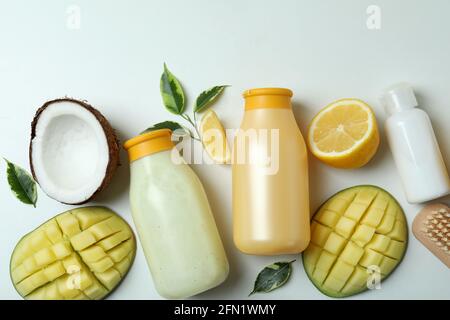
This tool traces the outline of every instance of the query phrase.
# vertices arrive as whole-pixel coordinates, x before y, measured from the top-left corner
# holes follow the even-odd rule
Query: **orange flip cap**
[[[243,94],[245,101],[245,110],[249,110],[261,108],[291,108],[291,97],[293,96],[293,92],[289,89],[283,88],[256,88],[254,89],[246,90]]]
[[[171,135],[172,131],[169,129],[161,129],[139,135],[129,140],[124,143],[124,147],[128,152],[129,157],[129,161],[132,162],[149,155],[159,152],[172,149],[174,147],[174,143],[171,139]]]

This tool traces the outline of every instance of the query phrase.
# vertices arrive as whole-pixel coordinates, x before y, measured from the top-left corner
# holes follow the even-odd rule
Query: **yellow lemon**
[[[203,116],[200,123],[199,128],[200,133],[202,142],[205,149],[208,154],[214,162],[224,164],[230,162],[231,158],[231,154],[229,146],[226,138],[226,134],[224,129],[216,113],[212,109],[208,109]]]
[[[309,128],[308,137],[308,142],[311,152],[320,160],[334,167],[341,168],[358,168],[363,166],[371,160],[378,148],[380,139],[375,116],[369,105],[362,101],[357,99],[341,99],[330,104],[319,112],[312,121]]]

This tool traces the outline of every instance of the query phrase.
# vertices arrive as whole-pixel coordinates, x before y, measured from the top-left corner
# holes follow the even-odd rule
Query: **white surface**
[[[385,87],[400,81],[408,81],[414,86],[420,104],[430,115],[448,167],[450,167],[450,44],[448,40],[450,2],[446,0],[422,1],[401,0],[243,1],[234,0],[150,1],[75,1],[47,1],[2,0],[0,15],[0,95],[0,154],[27,168],[30,123],[36,109],[49,99],[67,95],[87,100],[102,111],[116,129],[123,140],[158,121],[175,118],[163,109],[159,92],[159,79],[164,61],[181,80],[191,104],[201,90],[216,84],[231,84],[215,108],[227,128],[238,127],[243,111],[241,93],[244,89],[263,86],[283,86],[293,89],[295,114],[304,134],[308,123],[320,108],[338,98],[357,97],[367,101],[375,109],[381,130],[386,116],[377,99]],[[222,286],[199,296],[199,298],[246,298],[257,272],[266,264],[291,257],[255,257],[242,255],[233,247],[231,235],[230,168],[216,165],[194,167],[204,183],[232,265],[230,277]],[[424,298],[450,299],[450,271],[411,235],[408,251],[401,265],[379,290],[357,295],[362,299]],[[340,189],[357,184],[374,184],[383,187],[396,196],[405,210],[410,224],[421,207],[407,204],[383,134],[380,150],[372,161],[362,169],[349,171],[332,169],[311,158],[310,165],[312,209]],[[54,215],[69,208],[50,199],[40,192],[37,209],[21,204],[11,195],[6,183],[5,166],[1,163],[0,190],[2,222],[0,228],[0,298],[19,299],[9,280],[8,267],[10,253],[20,237]],[[128,276],[109,299],[158,299],[140,247],[136,260]],[[270,294],[253,295],[252,299],[324,299],[307,278],[300,264],[296,262],[291,280],[286,286]],[[131,222],[127,193],[129,173],[126,157],[122,151],[123,163],[110,188],[97,199],[98,203],[110,206]],[[369,30],[366,26],[366,8],[373,3],[379,5],[382,13],[381,30]],[[66,28],[66,8],[77,3],[81,9],[81,29],[73,30]],[[442,201],[450,203],[449,196]]]

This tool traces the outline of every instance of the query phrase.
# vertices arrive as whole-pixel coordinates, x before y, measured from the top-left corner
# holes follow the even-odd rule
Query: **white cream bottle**
[[[432,200],[450,194],[450,179],[429,117],[425,111],[417,108],[418,104],[413,89],[408,84],[402,83],[389,88],[385,93],[383,98],[388,118],[385,124],[385,129],[389,145],[409,203],[420,203]]]
[[[219,285],[227,278],[229,266],[225,251],[204,189],[198,177],[178,153],[171,139],[171,130],[161,129],[140,135],[126,142],[124,147],[128,150],[131,171],[130,202],[133,218],[138,232],[139,238],[157,290],[161,296],[171,299],[183,299],[203,292]]]

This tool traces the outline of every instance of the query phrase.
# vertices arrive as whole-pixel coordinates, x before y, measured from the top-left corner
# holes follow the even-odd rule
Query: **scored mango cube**
[[[320,270],[328,272],[331,268],[335,260],[336,260],[336,256],[328,252],[324,251],[323,250],[318,260],[316,265],[316,269],[320,269]]]
[[[82,232],[73,236],[70,240],[71,243],[74,249],[78,251],[86,248],[93,244],[97,241],[93,234],[88,230],[86,230]]]
[[[383,258],[383,255],[377,252],[370,249],[366,249],[364,254],[359,263],[360,265],[365,267],[368,268],[372,266],[379,266]]]
[[[124,258],[131,252],[132,248],[132,241],[128,240],[125,242],[124,242],[118,246],[108,252],[109,256],[116,262],[118,262],[122,260]]]
[[[35,262],[34,256],[30,256],[30,257],[26,259],[23,261],[23,265],[25,269],[28,273],[31,273],[35,271],[39,268],[37,265],[36,260]]]
[[[98,245],[103,248],[103,250],[107,251],[118,245],[124,241],[129,239],[131,237],[131,233],[128,231],[123,230],[112,235],[98,242]]]
[[[355,203],[363,204],[367,207],[370,205],[373,200],[377,195],[379,191],[374,188],[370,187],[366,187],[366,188],[361,189],[357,194],[354,200]]]
[[[324,246],[324,249],[331,253],[335,254],[333,255],[338,255],[342,250],[347,242],[346,239],[340,236],[336,233],[332,232],[328,238]]]
[[[68,212],[56,217],[57,222],[64,234],[70,237],[81,232],[79,224],[77,219],[69,212]]]
[[[364,214],[367,208],[368,207],[364,204],[356,203],[351,203],[349,207],[347,209],[344,214],[344,216],[351,219],[355,221],[359,221]]]
[[[334,278],[330,276],[328,276],[323,284],[324,288],[328,290],[336,291],[340,291],[345,285],[345,281],[344,281],[337,279]]]
[[[114,266],[114,262],[110,257],[106,256],[104,258],[96,262],[93,262],[89,263],[89,266],[93,272],[104,272],[110,268]]]
[[[395,240],[391,240],[387,249],[384,253],[387,256],[397,260],[401,259],[404,253],[404,249],[405,245],[403,242],[400,242]]]
[[[108,225],[110,228],[114,233],[117,232],[121,231],[124,229],[123,226],[123,221],[117,218],[111,218],[107,220]]]
[[[43,248],[34,254],[34,256],[37,266],[40,267],[45,266],[53,262],[57,259],[56,257],[50,249],[51,248]]]
[[[11,276],[19,282],[25,278],[29,275],[29,272],[27,272],[23,264],[22,264],[18,266],[11,271]]]
[[[407,236],[405,224],[402,221],[396,220],[394,224],[394,229],[389,232],[388,236],[395,240],[400,241],[406,241],[406,234]]]
[[[322,250],[319,246],[312,244],[310,244],[308,248],[307,248],[305,252],[308,251],[308,254],[304,255],[305,263],[307,266],[311,266],[315,265],[321,254]]]
[[[100,299],[105,296],[108,292],[98,281],[97,281],[92,284],[92,285],[85,289],[84,290],[84,294],[90,298],[90,299],[95,300]]]
[[[131,258],[129,254],[128,256],[123,259],[116,264],[115,267],[118,270],[122,277],[124,276],[129,268],[131,262]]]
[[[354,201],[356,196],[359,192],[356,188],[350,188],[341,192],[327,200],[326,204],[329,202],[327,201],[331,201],[335,198],[340,198],[345,200],[349,203],[353,202]]]
[[[37,289],[37,288],[28,277],[22,281],[16,284],[15,286],[18,291],[25,295],[29,295],[32,292]]]
[[[72,253],[72,251],[69,244],[68,243],[64,241],[65,242],[61,242],[54,244],[51,248],[51,249],[58,260],[68,256]]]
[[[320,247],[324,247],[323,246],[327,240],[327,239],[332,231],[333,230],[316,222],[313,222],[314,228],[315,230],[313,234],[312,232],[311,238],[311,242],[316,245]]]
[[[43,299],[50,300],[61,300],[65,298],[60,294],[58,290],[57,285],[54,281],[53,283],[49,283],[45,288],[45,298]]]
[[[116,270],[113,268],[111,268],[106,271],[101,273],[94,273],[95,275],[99,280],[108,290],[112,290],[119,281],[120,281],[121,277],[120,273]]]
[[[88,208],[78,209],[72,211],[72,214],[74,214],[78,220],[81,226],[82,230],[85,230],[92,226],[105,220],[110,218],[111,214],[110,210],[102,208],[97,208],[92,207]]]
[[[54,244],[62,240],[63,237],[61,232],[58,226],[57,225],[56,221],[51,221],[53,222],[46,226],[45,231],[47,238]]]
[[[380,223],[384,215],[384,210],[379,208],[374,207],[370,207],[368,211],[364,216],[361,221],[363,224],[376,228]]]
[[[337,233],[347,239],[351,236],[356,225],[356,222],[344,216],[342,216],[339,220],[335,228],[336,232]]]
[[[321,284],[324,282],[327,277],[328,273],[329,272],[324,270],[317,268],[316,267],[312,274],[315,281]]]
[[[362,247],[366,245],[372,238],[375,232],[375,228],[361,224],[356,228],[355,232],[352,236],[351,239],[357,244]]]
[[[378,194],[371,204],[371,207],[374,208],[380,209],[383,211],[385,211],[390,201],[389,197],[383,194]]]
[[[354,268],[355,267],[343,261],[338,259],[329,274],[329,277],[331,277],[335,279],[343,281],[345,283],[353,272]]]
[[[26,279],[30,280],[34,287],[37,288],[41,287],[43,285],[48,282],[47,278],[43,269],[33,274],[28,278]]]
[[[31,293],[28,297],[31,300],[44,300],[46,297],[46,288],[44,287],[40,287],[42,288],[38,288]]]
[[[114,233],[113,229],[110,227],[109,222],[110,219],[107,219],[92,226],[88,229],[95,237],[98,240],[102,239]]]
[[[390,238],[384,235],[378,234],[374,234],[373,238],[372,239],[368,244],[367,247],[371,249],[382,253],[386,251],[390,243]]]
[[[381,260],[380,269],[381,274],[386,275],[390,274],[395,268],[397,266],[398,262],[397,260],[386,256],[384,256],[382,262]]]
[[[400,211],[396,203],[394,202],[390,202],[387,207],[386,211],[386,215],[393,216],[395,218],[397,216],[397,212]]]
[[[377,227],[376,231],[381,234],[386,234],[390,232],[393,229],[395,221],[395,216],[391,215],[385,214],[379,226]]]
[[[315,219],[315,220],[324,225],[330,227],[334,227],[338,221],[340,217],[340,215],[333,211],[328,210],[324,210],[320,212],[319,213]]]
[[[347,244],[340,256],[340,259],[346,262],[351,265],[356,266],[364,253],[364,249],[362,248],[350,241]]]
[[[48,281],[50,282],[56,279],[66,273],[66,270],[63,265],[61,261],[57,261],[44,269],[44,274]]]
[[[340,197],[335,197],[337,198],[332,199],[324,208],[328,210],[336,212],[337,214],[342,215],[342,214],[348,206],[350,202],[351,201]]]
[[[37,251],[52,245],[52,244],[48,238],[46,237],[45,232],[41,231],[34,234],[32,235],[29,240],[32,248],[33,248],[34,251]]]
[[[106,252],[101,247],[97,245],[94,245],[84,250],[80,251],[80,254],[84,261],[89,262],[95,262],[107,256]]]
[[[354,292],[357,292],[362,288],[367,285],[367,280],[369,276],[369,275],[366,270],[358,266],[357,266],[347,282],[345,287],[343,288],[342,292],[348,294],[350,294]]]

